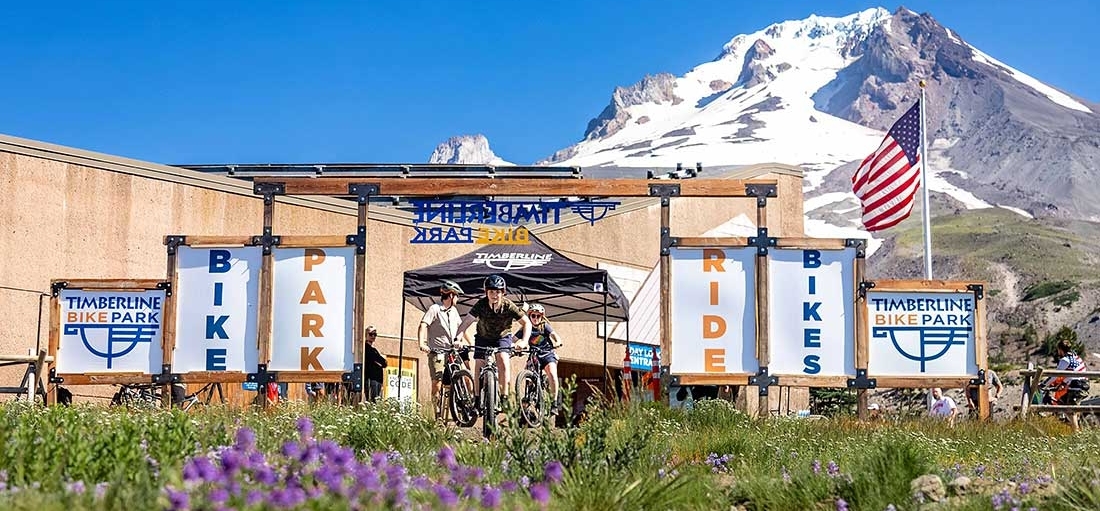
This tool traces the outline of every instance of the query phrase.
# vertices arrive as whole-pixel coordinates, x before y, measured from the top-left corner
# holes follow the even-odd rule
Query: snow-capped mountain
[[[464,135],[452,137],[437,146],[429,159],[429,163],[438,164],[479,164],[502,165],[515,165],[500,158],[490,149],[488,139],[480,133],[474,135]]]
[[[615,88],[610,105],[589,122],[582,141],[538,163],[595,167],[670,167],[678,163],[712,166],[776,161],[800,166],[806,170],[807,228],[814,235],[814,221],[827,218],[835,227],[858,230],[858,203],[850,192],[850,178],[858,162],[877,147],[889,126],[919,98],[918,81],[926,80],[929,153],[929,190],[946,195],[965,208],[1005,207],[1023,215],[1100,218],[1100,185],[1090,177],[1100,158],[1100,107],[1058,91],[978,50],[927,14],[874,8],[842,17],[811,16],[803,20],[781,22],[729,41],[714,60],[697,66],[681,77],[665,73],[648,76],[632,86]],[[821,229],[832,229],[822,220]]]

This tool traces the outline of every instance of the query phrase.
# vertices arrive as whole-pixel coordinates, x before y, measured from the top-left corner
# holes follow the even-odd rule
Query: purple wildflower
[[[251,450],[255,445],[255,433],[249,428],[245,427],[238,430],[236,434],[236,441],[235,445],[238,450],[245,451]]]
[[[100,499],[105,496],[108,488],[108,483],[104,482],[101,482],[96,484],[94,488],[94,492],[96,499]]]
[[[262,493],[258,490],[250,490],[245,498],[245,502],[247,506],[253,506],[261,502],[263,498]]]
[[[453,472],[458,465],[453,449],[449,445],[444,445],[440,450],[437,456],[437,459],[441,466]]]
[[[517,490],[519,486],[515,481],[508,480],[501,483],[500,488],[504,491],[509,492],[513,492]]]
[[[306,416],[302,416],[297,420],[296,427],[300,434],[302,439],[307,439],[312,437],[313,431],[313,423],[311,419]]]
[[[299,456],[301,452],[301,448],[299,444],[295,442],[286,442],[283,446],[281,450],[281,454],[286,458],[291,459],[295,459]]]
[[[533,500],[541,504],[547,504],[550,497],[550,492],[548,486],[543,483],[538,483],[530,486],[530,494]]]
[[[169,489],[167,491],[167,495],[169,502],[169,508],[173,511],[180,511],[189,509],[189,498],[186,492]]]
[[[66,487],[67,491],[75,494],[80,495],[84,493],[86,489],[85,485],[83,481],[75,481],[70,483]]]
[[[836,507],[836,511],[848,511],[848,504],[844,499],[840,498],[838,498],[835,503]]]
[[[210,501],[217,503],[223,503],[227,501],[229,497],[228,492],[223,488],[218,488],[211,490],[208,497]]]
[[[558,461],[551,461],[545,465],[544,472],[544,476],[546,480],[552,483],[559,483],[563,478],[563,473],[564,469],[562,464]]]
[[[1021,482],[1019,485],[1018,489],[1020,494],[1023,495],[1027,495],[1030,491],[1030,485],[1026,482]]]
[[[829,461],[827,468],[827,471],[830,476],[835,476],[839,474],[839,468],[837,464],[833,461]]]
[[[789,482],[791,481],[791,477],[789,472],[785,466],[783,466],[781,470],[783,482]]]
[[[816,474],[820,473],[821,468],[821,464],[819,460],[814,460],[811,465],[812,471]]]
[[[481,507],[493,509],[498,507],[501,502],[501,489],[490,487],[486,487],[482,494],[481,501]]]

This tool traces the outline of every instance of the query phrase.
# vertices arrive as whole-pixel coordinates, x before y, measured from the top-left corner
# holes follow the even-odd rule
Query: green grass
[[[1065,280],[1060,281],[1042,282],[1031,286],[1025,289],[1024,295],[1021,300],[1026,302],[1053,296],[1073,288],[1075,283]]]
[[[453,446],[459,462],[484,469],[486,481],[539,479],[548,461],[561,461],[565,478],[553,488],[548,509],[730,509],[739,505],[749,509],[835,509],[840,498],[853,510],[917,509],[910,495],[910,482],[919,475],[935,474],[947,482],[962,474],[974,479],[975,495],[951,497],[951,509],[992,509],[992,500],[1009,480],[1028,483],[1036,491],[1011,490],[1005,498],[1018,500],[1023,509],[1085,509],[1100,503],[1100,488],[1091,486],[1100,466],[1093,453],[1100,452],[1100,430],[1072,434],[1064,424],[1048,419],[986,423],[962,421],[953,428],[939,421],[887,419],[877,423],[862,423],[850,418],[817,420],[781,419],[753,420],[721,401],[699,402],[692,411],[672,410],[648,402],[595,408],[580,428],[531,430],[505,427],[496,441],[482,441],[476,433],[437,426],[419,414],[384,405],[355,408],[287,406],[266,411],[213,409],[190,415],[160,410],[137,413],[89,406],[34,408],[13,404],[0,405],[0,482],[0,509],[41,509],[45,510],[122,509],[167,505],[160,488],[180,482],[180,469],[189,457],[232,443],[239,426],[254,429],[259,451],[276,454],[283,443],[296,437],[295,422],[303,413],[313,417],[317,439],[332,439],[365,459],[376,451],[399,451],[409,473],[430,474],[437,470],[436,455],[444,445]],[[82,481],[88,489],[107,482],[103,497],[71,491],[73,481]],[[507,502],[508,509],[540,508],[521,499]]]

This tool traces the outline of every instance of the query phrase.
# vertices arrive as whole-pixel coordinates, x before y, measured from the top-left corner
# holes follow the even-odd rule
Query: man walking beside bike
[[[554,400],[551,413],[555,414],[559,413],[561,405],[561,397],[558,389],[559,385],[557,370],[558,359],[555,350],[563,345],[560,338],[551,326],[545,315],[545,308],[540,304],[533,304],[527,313],[532,325],[529,346],[531,355],[536,357],[540,367],[547,375],[550,393]]]
[[[419,349],[423,352],[429,354],[429,358],[432,386],[432,396],[434,409],[439,409],[440,403],[435,402],[440,395],[441,383],[446,364],[445,357],[440,351],[450,350],[454,346],[454,342],[460,333],[459,326],[462,320],[456,306],[457,296],[463,294],[463,289],[456,283],[449,280],[442,280],[440,290],[440,302],[432,305],[427,309],[422,317],[418,330]]]
[[[475,347],[484,348],[499,348],[505,350],[496,353],[496,360],[499,371],[498,383],[503,397],[510,395],[511,370],[509,360],[514,337],[511,332],[514,321],[519,321],[523,324],[522,339],[518,344],[521,348],[527,346],[531,333],[531,323],[526,314],[513,302],[504,296],[506,292],[506,283],[504,278],[499,275],[491,275],[485,279],[483,284],[485,296],[479,299],[464,318],[458,328],[459,335],[463,334],[471,324],[476,323]],[[474,355],[476,367],[475,374],[480,374],[485,358],[485,352],[476,349]]]

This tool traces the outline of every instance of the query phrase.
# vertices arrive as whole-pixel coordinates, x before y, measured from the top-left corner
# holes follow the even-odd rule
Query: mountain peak
[[[490,148],[487,138],[481,134],[463,135],[451,137],[436,147],[428,162],[432,164],[479,164],[508,165],[512,164],[497,156]]]

